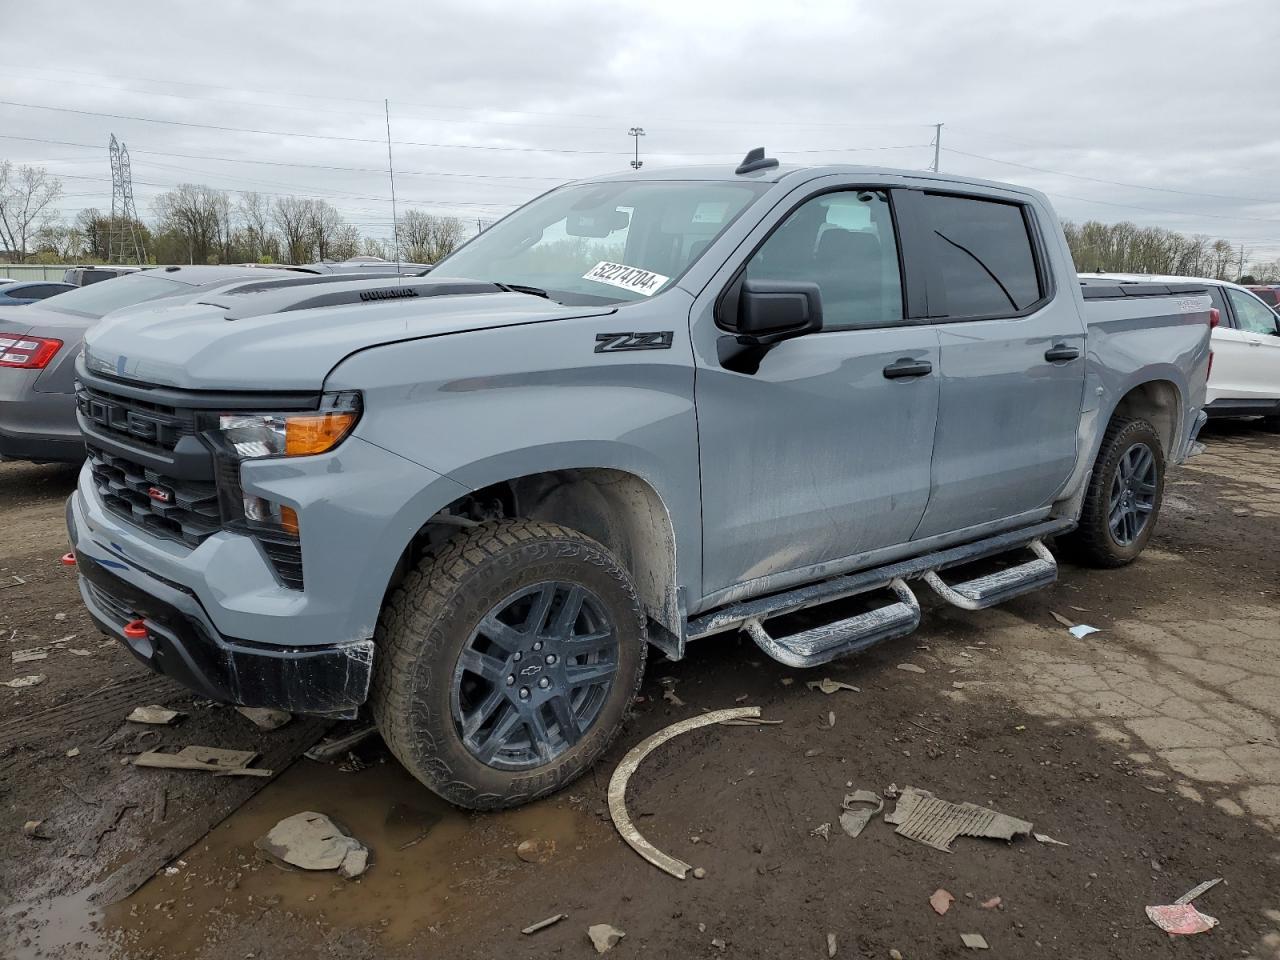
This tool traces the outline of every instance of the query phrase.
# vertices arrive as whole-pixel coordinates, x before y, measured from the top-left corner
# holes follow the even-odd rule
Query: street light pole
[[[635,157],[630,163],[633,169],[638,170],[642,167],[643,163],[639,158],[639,138],[645,135],[644,128],[636,126],[629,129],[628,134],[635,140]]]

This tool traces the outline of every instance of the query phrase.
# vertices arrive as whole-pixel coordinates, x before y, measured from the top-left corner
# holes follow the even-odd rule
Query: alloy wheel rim
[[[580,584],[550,581],[524,587],[494,605],[470,634],[454,669],[451,690],[451,712],[455,727],[466,749],[480,762],[497,769],[524,770],[550,763],[582,739],[597,719],[609,695],[619,666],[616,631],[600,598]]]
[[[1113,539],[1119,546],[1130,546],[1139,538],[1148,525],[1155,508],[1158,477],[1155,454],[1147,443],[1137,443],[1127,449],[1118,463],[1112,479],[1108,512],[1108,526]]]

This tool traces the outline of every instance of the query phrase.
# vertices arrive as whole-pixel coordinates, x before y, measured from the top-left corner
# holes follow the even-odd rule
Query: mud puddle
[[[515,881],[527,882],[534,871],[558,872],[583,855],[588,840],[608,834],[579,798],[564,795],[504,814],[472,815],[448,806],[411,778],[393,759],[383,757],[362,770],[344,773],[337,766],[300,761],[127,900],[99,911],[91,901],[93,889],[40,901],[21,917],[27,941],[19,944],[18,958],[79,957],[200,957],[226,941],[239,942],[250,927],[270,928],[282,917],[294,932],[311,931],[316,942],[353,931],[391,948],[422,934],[444,937]],[[332,873],[282,869],[256,851],[253,842],[284,817],[306,810],[323,812],[371,849],[371,868],[357,881],[347,881]],[[525,864],[516,856],[515,847],[525,838],[555,842],[551,863]]]

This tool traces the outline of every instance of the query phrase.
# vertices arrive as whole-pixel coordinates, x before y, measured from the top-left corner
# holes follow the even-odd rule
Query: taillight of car
[[[42,369],[46,367],[64,343],[60,340],[12,334],[0,333],[0,367],[31,369]]]
[[[1209,311],[1209,326],[1211,331],[1219,327],[1221,321],[1221,317],[1219,309],[1215,307],[1211,307]],[[1212,373],[1213,359],[1214,355],[1212,349],[1210,349],[1208,363],[1206,373],[1206,382]]]

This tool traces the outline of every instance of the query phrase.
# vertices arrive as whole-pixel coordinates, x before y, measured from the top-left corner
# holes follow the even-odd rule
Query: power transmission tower
[[[112,178],[112,195],[111,216],[108,235],[108,263],[125,263],[131,255],[137,264],[146,263],[145,249],[138,229],[139,222],[133,196],[130,160],[126,145],[120,143],[114,134],[110,137],[109,150]]]

